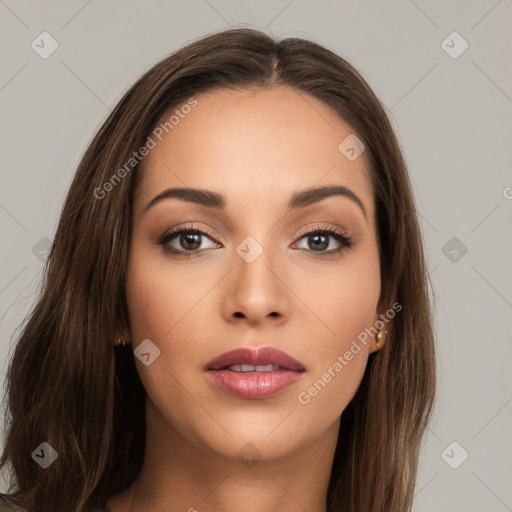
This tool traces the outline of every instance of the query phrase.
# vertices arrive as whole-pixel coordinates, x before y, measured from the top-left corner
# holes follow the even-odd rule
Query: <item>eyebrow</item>
[[[144,209],[143,214],[162,200],[170,198],[175,198],[194,203],[210,208],[223,211],[226,207],[226,199],[220,194],[209,190],[190,188],[169,188],[160,193],[151,200]],[[340,196],[348,198],[358,205],[367,220],[367,214],[364,205],[358,196],[347,187],[339,185],[333,185],[304,190],[293,193],[287,205],[288,210],[305,207],[319,202],[327,198],[334,196]]]

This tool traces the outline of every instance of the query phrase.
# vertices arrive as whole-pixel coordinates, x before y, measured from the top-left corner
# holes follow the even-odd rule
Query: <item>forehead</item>
[[[178,106],[161,118],[160,127],[174,115],[159,139],[152,136],[156,144],[145,158],[140,185],[136,195],[135,210],[140,210],[156,195],[166,188],[177,187],[192,187],[218,191],[227,197],[227,206],[242,206],[248,202],[267,207],[287,202],[293,191],[327,185],[339,184],[349,188],[362,199],[369,217],[373,217],[373,199],[363,154],[352,162],[339,150],[340,143],[354,133],[350,126],[325,104],[309,95],[286,86],[280,86],[272,89],[255,89],[239,91],[221,89],[193,96],[197,104],[191,109]]]

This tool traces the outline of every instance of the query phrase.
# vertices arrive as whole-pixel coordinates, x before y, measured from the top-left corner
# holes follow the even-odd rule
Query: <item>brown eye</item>
[[[198,252],[204,249],[213,248],[218,246],[218,244],[212,240],[208,234],[198,229],[192,228],[181,228],[164,234],[160,239],[158,244],[164,246],[165,250],[177,254],[190,254],[194,252]],[[204,243],[210,241],[211,246]]]
[[[332,228],[324,228],[322,229],[317,229],[301,236],[300,240],[305,240],[307,246],[298,248],[303,249],[313,252],[316,252],[320,254],[334,254],[339,253],[346,249],[350,248],[354,245],[350,238],[344,233]],[[335,247],[337,243],[339,247]],[[335,242],[330,241],[335,239]]]
[[[188,232],[186,233],[181,233],[177,235],[178,245],[187,250],[196,250],[200,248],[202,240],[201,239],[201,234],[196,232]]]

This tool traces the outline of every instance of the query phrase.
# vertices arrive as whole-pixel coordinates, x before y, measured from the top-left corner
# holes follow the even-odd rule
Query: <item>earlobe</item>
[[[376,347],[377,351],[381,349],[383,344],[384,339],[383,332],[381,329],[377,334],[376,339]],[[386,329],[385,334],[389,333],[388,332]]]
[[[383,331],[382,328],[373,339],[374,343],[371,344],[371,348],[369,353],[379,352],[382,348],[384,344],[385,339],[385,335],[388,331],[387,330]]]
[[[115,346],[118,346],[122,344],[124,346],[125,344],[124,339],[121,337],[116,337],[112,344]]]
[[[384,344],[385,340],[388,330],[385,330],[384,328],[389,320],[387,316],[389,309],[387,311],[381,296],[379,300],[378,307],[377,306],[378,317],[374,324],[374,327],[379,330],[376,335],[375,340],[375,348],[372,352],[381,350]]]
[[[127,333],[124,334],[119,336],[116,336],[112,344],[115,346],[123,345],[124,346],[130,343],[129,337]]]

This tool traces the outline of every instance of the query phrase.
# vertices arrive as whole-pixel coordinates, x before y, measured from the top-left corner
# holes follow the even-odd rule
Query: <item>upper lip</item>
[[[264,365],[273,364],[290,370],[301,371],[305,370],[304,366],[298,361],[289,355],[275,348],[269,347],[264,347],[259,349],[243,348],[237,349],[221,354],[210,361],[207,365],[207,370],[217,370],[235,364]]]

